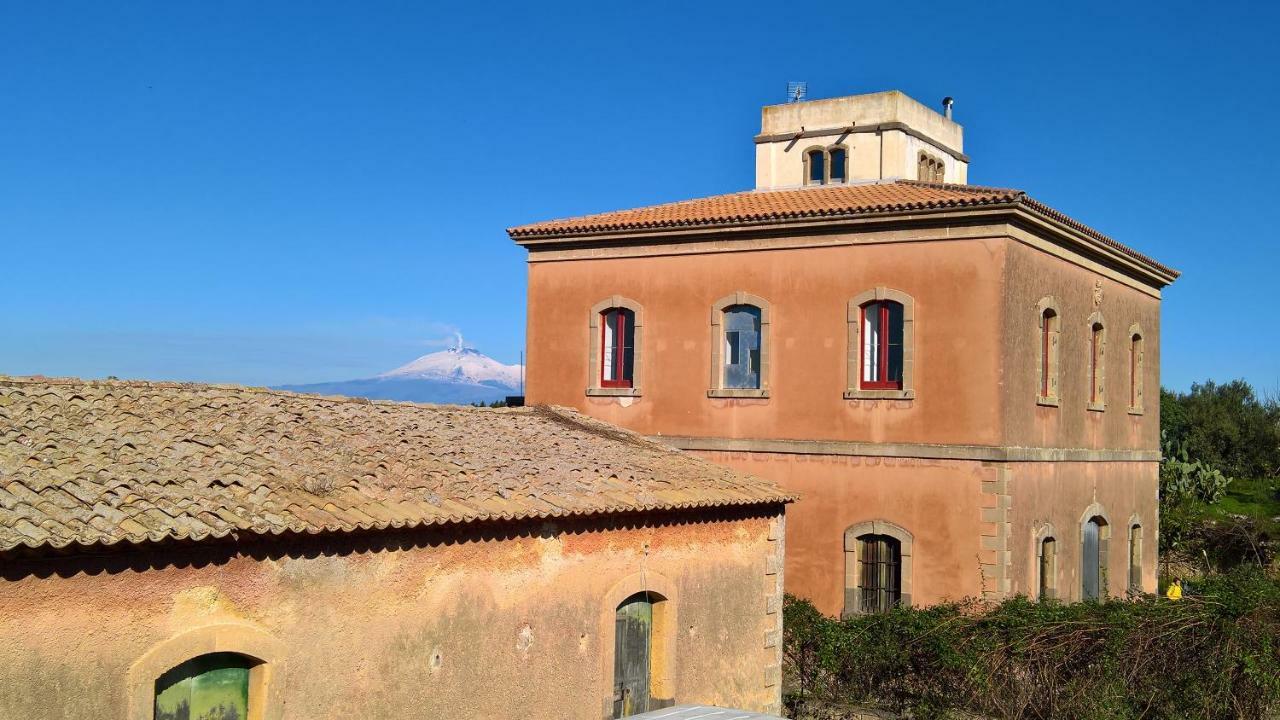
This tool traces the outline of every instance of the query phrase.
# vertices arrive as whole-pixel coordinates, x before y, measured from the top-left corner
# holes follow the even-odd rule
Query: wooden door
[[[650,710],[652,630],[653,626],[653,604],[647,593],[640,593],[629,598],[617,608],[615,619],[614,706],[613,718],[620,718]]]

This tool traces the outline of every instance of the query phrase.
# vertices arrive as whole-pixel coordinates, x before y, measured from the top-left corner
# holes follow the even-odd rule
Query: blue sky
[[[1163,323],[1164,384],[1181,389],[1198,379],[1245,377],[1263,390],[1280,389],[1276,315],[1263,295],[1274,287],[1280,246],[1272,217],[1280,175],[1280,50],[1273,37],[1280,15],[1274,3],[1047,4],[811,3],[795,13],[776,3],[533,3],[7,2],[0,27],[0,246],[6,261],[0,304],[0,373],[163,378],[266,384],[371,376],[438,347],[455,328],[486,354],[514,363],[523,344],[525,258],[502,231],[512,224],[750,188],[760,105],[782,101],[787,80],[806,80],[813,98],[897,88],[931,105],[952,94],[972,161],[970,182],[1017,187],[1186,273],[1166,294]]]

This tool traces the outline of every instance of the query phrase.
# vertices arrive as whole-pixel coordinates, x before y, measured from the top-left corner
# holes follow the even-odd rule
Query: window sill
[[[765,389],[733,388],[716,388],[708,390],[707,398],[769,398],[769,392]]]
[[[638,388],[589,388],[585,391],[587,396],[604,397],[641,397],[641,390]]]
[[[1087,403],[1087,411],[1097,412],[1101,412],[1105,411],[1106,407],[1105,403]]]
[[[1037,405],[1049,407],[1060,407],[1060,402],[1059,398],[1055,397],[1037,396]]]
[[[847,389],[843,394],[843,398],[847,400],[872,399],[911,400],[915,399],[915,393],[914,389],[903,389],[899,390],[889,389]]]
[[[1140,416],[1144,415],[1145,413],[1143,408],[1130,407],[1127,411],[1129,415]]]

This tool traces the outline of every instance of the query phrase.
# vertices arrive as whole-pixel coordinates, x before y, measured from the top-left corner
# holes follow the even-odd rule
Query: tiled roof
[[[239,387],[186,384],[0,377],[0,549],[220,537],[233,533],[325,532],[477,521],[784,502],[792,499],[770,482],[745,476],[563,408],[486,409],[330,398]]]
[[[857,183],[776,190],[757,190],[638,208],[542,222],[509,228],[508,233],[516,242],[619,232],[779,223],[791,221],[805,222],[882,214],[973,208],[988,206],[1021,206],[1072,228],[1117,251],[1174,277],[1178,272],[1031,198],[1022,190],[951,184],[937,184],[899,180],[885,182]]]

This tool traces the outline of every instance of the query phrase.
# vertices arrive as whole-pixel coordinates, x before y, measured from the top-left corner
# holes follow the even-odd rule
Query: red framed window
[[[1140,335],[1134,334],[1131,338],[1129,378],[1130,394],[1129,408],[1139,408],[1139,398],[1142,382],[1141,369],[1142,339]]]
[[[625,388],[633,388],[634,370],[634,342],[635,332],[633,311],[625,308],[611,308],[601,312],[601,354],[600,387]]]
[[[861,321],[862,335],[860,387],[864,389],[903,389],[904,310],[902,304],[892,301],[874,301],[863,306]]]

